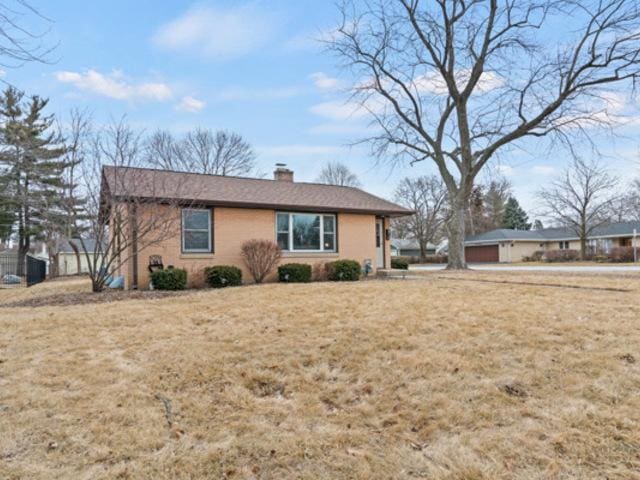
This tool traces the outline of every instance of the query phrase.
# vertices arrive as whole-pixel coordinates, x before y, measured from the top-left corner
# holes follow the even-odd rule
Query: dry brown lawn
[[[492,266],[557,266],[580,267],[584,266],[593,267],[604,266],[608,267],[631,266],[640,266],[640,264],[632,262],[605,262],[585,261],[581,261],[564,262],[547,262],[539,261],[523,262],[501,263],[492,264]]]
[[[419,478],[438,479],[640,479],[640,276],[547,275],[498,272],[455,274],[436,272],[421,279],[374,281],[346,284],[271,285],[201,292],[169,298],[133,300],[59,307],[0,307],[0,479],[96,478],[373,479]],[[75,293],[87,287],[83,280],[42,284],[19,292],[0,291],[0,305],[15,302],[15,297]]]

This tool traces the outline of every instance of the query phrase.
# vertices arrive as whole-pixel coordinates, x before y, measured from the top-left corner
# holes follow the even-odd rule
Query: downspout
[[[133,263],[132,272],[132,289],[137,291],[138,287],[138,250],[137,227],[137,206],[135,203],[132,207],[132,259]]]

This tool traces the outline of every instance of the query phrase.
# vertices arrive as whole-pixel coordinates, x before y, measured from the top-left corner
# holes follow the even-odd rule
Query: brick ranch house
[[[373,270],[390,267],[390,218],[414,213],[409,210],[356,188],[293,181],[293,171],[280,167],[275,170],[273,180],[187,173],[171,171],[125,167],[104,167],[101,194],[112,236],[116,234],[115,215],[135,215],[135,221],[125,222],[130,225],[144,224],[145,215],[163,210],[172,221],[168,232],[163,232],[161,241],[139,248],[133,240],[120,268],[111,273],[124,276],[126,289],[147,289],[149,285],[149,262],[151,256],[160,255],[164,267],[171,266],[187,269],[190,287],[204,285],[203,268],[215,265],[233,265],[242,269],[245,282],[252,280],[241,256],[241,245],[249,239],[267,239],[278,243],[284,252],[281,263],[298,262],[312,265],[339,259],[352,259],[362,263],[370,260]]]
[[[529,231],[520,230],[499,229],[467,237],[465,241],[465,254],[467,262],[471,263],[490,262],[501,262],[506,263],[522,261],[523,257],[531,256],[535,251],[566,250],[580,250],[580,240],[573,230],[566,228],[549,228]],[[640,222],[621,222],[603,226],[595,229],[589,237],[587,245],[590,251],[608,253],[615,247],[635,246],[640,247]]]

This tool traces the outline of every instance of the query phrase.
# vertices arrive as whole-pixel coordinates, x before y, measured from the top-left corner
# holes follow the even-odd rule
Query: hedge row
[[[360,279],[362,268],[356,260],[339,260],[325,263],[324,268],[316,266],[316,268],[324,272],[314,272],[310,264],[292,263],[284,264],[278,267],[278,281],[288,283],[306,283],[311,282],[313,278],[320,279],[326,279],[330,281],[356,281]],[[242,270],[238,267],[227,265],[218,265],[204,268],[204,276],[207,283],[211,288],[223,288],[242,285]],[[154,289],[163,290],[184,290],[187,285],[187,271],[179,268],[167,268],[169,269],[156,271],[151,274],[151,281]]]
[[[580,260],[580,251],[572,249],[565,250],[536,251],[532,255],[523,257],[523,261],[542,261],[551,263],[556,262],[568,262]],[[585,260],[599,262],[617,262],[621,263],[634,261],[634,248],[630,246],[612,248],[609,253],[586,254]]]
[[[409,266],[409,262],[406,258],[402,257],[392,257],[391,260],[391,268],[394,269],[408,270]]]
[[[419,256],[396,256],[392,257],[392,264],[394,259],[401,259],[405,261],[409,264],[418,264],[422,263],[429,264],[446,264],[448,261],[448,256],[445,254],[430,254],[421,259]]]

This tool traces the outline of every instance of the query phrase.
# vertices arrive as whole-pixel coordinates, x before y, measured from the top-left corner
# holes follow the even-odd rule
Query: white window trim
[[[212,249],[212,239],[211,210],[206,208],[183,208],[181,212],[181,239],[182,253],[211,253]],[[206,231],[208,234],[208,249],[187,249],[185,243],[185,231],[202,232]],[[185,221],[184,217],[186,212],[207,212],[208,224],[208,229],[185,229]]]
[[[288,216],[288,248],[283,252],[294,253],[337,253],[337,216],[334,214],[310,212],[299,212],[277,211],[275,225],[276,241],[277,243],[278,233],[286,233],[278,231],[278,214],[283,214]],[[320,249],[293,249],[293,215],[312,215],[320,217]],[[334,249],[324,249],[324,217],[333,217],[333,232],[327,232],[333,234],[334,242]]]

